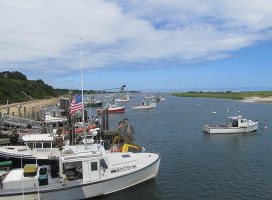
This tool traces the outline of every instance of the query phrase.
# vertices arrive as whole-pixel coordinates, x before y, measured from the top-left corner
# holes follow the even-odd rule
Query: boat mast
[[[80,43],[81,57],[81,81],[82,97],[82,121],[84,134],[85,142],[85,150],[87,147],[87,140],[85,127],[85,123],[84,108],[84,103],[83,88],[83,76],[82,61],[82,45],[81,43],[82,39],[80,39]]]

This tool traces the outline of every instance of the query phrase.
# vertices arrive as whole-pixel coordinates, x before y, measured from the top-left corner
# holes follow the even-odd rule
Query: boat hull
[[[203,127],[203,131],[212,134],[227,134],[240,133],[244,133],[256,131],[258,127],[259,123],[259,121],[255,121],[253,124],[246,127],[234,127],[218,126],[214,126],[204,125]]]
[[[111,193],[130,187],[148,180],[152,179],[156,177],[158,172],[160,161],[160,155],[158,155],[158,158],[152,163],[144,168],[138,170],[129,174],[124,175],[117,177],[96,182],[92,182],[90,183],[77,186],[69,187],[61,186],[57,188],[45,191],[41,190],[39,192],[29,192],[25,191],[24,194],[24,199],[27,200],[41,199],[61,200],[61,199],[68,200],[81,199],[94,197]],[[20,194],[0,194],[0,200],[14,200],[18,199],[18,200],[23,198],[21,191],[16,192]]]
[[[108,113],[110,114],[119,113],[125,113],[126,111],[126,109],[125,108],[121,108],[119,109],[108,109]],[[101,110],[96,111],[99,113],[101,113]]]

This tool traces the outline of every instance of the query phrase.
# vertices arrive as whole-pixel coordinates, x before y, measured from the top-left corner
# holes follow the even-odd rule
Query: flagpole
[[[82,61],[82,45],[81,43],[82,39],[80,39],[80,43],[81,57],[81,80],[82,96],[82,115],[83,129],[84,133],[85,145],[85,150],[87,147],[87,140],[85,127],[85,123],[84,108],[84,103],[83,88],[83,76]]]

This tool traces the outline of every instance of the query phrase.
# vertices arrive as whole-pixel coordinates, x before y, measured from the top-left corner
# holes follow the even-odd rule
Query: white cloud
[[[271,39],[272,15],[272,5],[270,0],[233,0],[229,1],[215,0],[202,1],[198,0],[170,0],[166,1],[160,0],[109,1],[95,0],[89,1],[85,0],[57,1],[50,0],[44,1],[31,0],[25,1],[0,1],[0,69],[12,66],[35,71],[43,69],[47,73],[61,73],[78,69],[79,63],[79,39],[83,38],[84,66],[88,71],[104,70],[111,68],[122,68],[131,67],[141,69],[145,67],[162,67],[167,65],[167,61],[181,64],[186,63],[220,59],[228,57],[234,51],[251,45],[257,41]]]

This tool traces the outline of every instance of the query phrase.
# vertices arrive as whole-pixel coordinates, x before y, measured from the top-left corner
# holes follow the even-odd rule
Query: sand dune
[[[272,96],[268,97],[262,97],[264,98],[258,97],[245,97],[244,100],[241,101],[246,102],[253,102],[268,103],[272,103]]]

